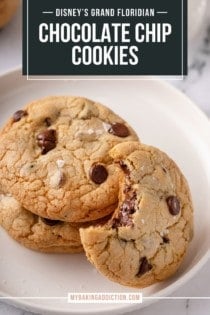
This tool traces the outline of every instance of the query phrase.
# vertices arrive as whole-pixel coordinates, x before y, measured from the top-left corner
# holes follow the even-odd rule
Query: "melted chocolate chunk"
[[[40,217],[43,223],[44,223],[49,226],[53,226],[58,224],[62,221],[57,220],[53,220],[41,217]]]
[[[124,213],[125,214],[120,213],[118,217],[114,218],[113,218],[111,222],[112,222],[111,226],[112,228],[116,228],[124,226],[133,226],[133,221],[129,216],[128,214]]]
[[[121,207],[121,212],[124,213],[129,214],[133,214],[135,211],[135,201],[134,197],[132,198],[124,201],[124,202]]]
[[[152,269],[152,266],[148,261],[146,257],[144,257],[140,259],[140,265],[139,270],[136,276],[139,277],[140,277],[144,274]]]
[[[123,226],[133,226],[132,214],[137,210],[135,210],[135,206],[136,194],[134,193],[133,192],[132,196],[128,197],[122,204],[119,210],[118,216],[112,219],[112,228],[115,228]]]
[[[23,110],[20,110],[16,111],[13,115],[13,121],[16,122],[20,121],[22,117],[26,116],[27,115],[27,111]]]
[[[120,219],[116,217],[112,219],[111,219],[110,223],[112,228],[116,228],[121,226],[120,221]]]
[[[108,176],[108,172],[104,166],[100,164],[95,164],[95,166],[94,164],[90,170],[89,174],[92,181],[97,184],[101,184],[101,183],[105,182]]]
[[[41,153],[44,154],[45,154],[56,147],[56,131],[52,129],[48,130],[46,130],[37,135],[37,138],[38,144],[41,149]]]
[[[169,196],[166,200],[168,206],[169,212],[173,215],[177,215],[180,211],[180,203],[177,197],[175,196]]]
[[[113,123],[109,129],[108,132],[116,136],[121,137],[125,137],[129,136],[130,133],[129,132],[128,128],[122,123]]]

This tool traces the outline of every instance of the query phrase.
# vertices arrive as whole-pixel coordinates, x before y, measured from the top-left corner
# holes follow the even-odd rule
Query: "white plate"
[[[170,280],[154,285],[142,290],[144,296],[167,296],[192,277],[206,261],[209,255],[210,241],[210,200],[209,196],[210,186],[210,126],[208,120],[202,112],[186,97],[168,84],[156,81],[27,81],[17,70],[1,77],[0,78],[0,96],[1,124],[15,111],[32,100],[48,95],[62,95],[67,94],[85,96],[101,102],[107,105],[127,120],[137,131],[143,142],[157,146],[165,151],[178,163],[188,180],[191,188],[195,209],[195,236],[189,250],[186,258],[178,273]],[[67,303],[67,292],[136,292],[136,290],[121,286],[108,280],[99,274],[95,270],[86,260],[84,254],[74,255],[50,255],[33,252],[24,248],[14,241],[1,229],[0,234],[0,295],[5,296],[10,296],[15,298],[9,302],[37,312],[48,314],[96,314],[121,313],[144,306],[146,302],[140,305],[118,304],[81,304],[73,305]],[[65,297],[60,299],[32,299],[22,300],[14,297],[32,297]]]

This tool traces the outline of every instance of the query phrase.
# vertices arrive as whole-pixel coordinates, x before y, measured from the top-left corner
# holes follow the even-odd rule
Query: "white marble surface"
[[[182,81],[170,81],[170,83],[175,85],[192,99],[204,111],[210,116],[210,9],[209,7],[207,16],[203,24],[203,30],[200,34],[189,47],[190,62],[189,71],[189,75]],[[0,74],[21,65],[22,52],[21,51],[21,13],[19,12],[11,23],[5,29],[0,32]],[[183,300],[168,300],[158,302],[141,310],[130,313],[130,315],[135,315],[139,314],[144,315],[157,314],[164,315],[168,314],[191,315],[205,315],[210,314],[210,300],[193,300],[185,299]],[[210,296],[210,262],[208,262],[199,273],[190,281],[173,294],[179,296]],[[28,315],[33,314],[13,307],[0,302],[0,315]]]

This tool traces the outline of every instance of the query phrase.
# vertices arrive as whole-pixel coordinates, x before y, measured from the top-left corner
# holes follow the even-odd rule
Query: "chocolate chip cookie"
[[[23,207],[40,216],[55,220],[62,220],[70,222],[80,222],[94,220],[105,216],[113,211],[118,200],[119,180],[120,172],[108,154],[109,150],[116,144],[138,139],[137,135],[127,123],[105,106],[87,99],[79,97],[49,97],[31,103],[23,109],[17,111],[3,128],[0,137],[0,173],[2,184],[20,203]]]
[[[111,219],[105,225],[80,229],[81,240],[87,256],[91,263],[104,275],[110,279],[124,285],[135,287],[144,287],[165,279],[174,274],[182,262],[184,257],[193,233],[193,208],[189,188],[187,183],[183,175],[177,166],[167,155],[156,148],[140,144],[136,142],[120,144],[113,148],[110,153],[111,157],[118,163],[124,175],[120,190],[119,199],[119,204]]]
[[[1,193],[0,194],[0,224],[8,233],[11,237],[26,247],[37,251],[49,253],[78,253],[83,251],[83,248],[81,244],[79,233],[79,229],[76,225],[74,226],[69,223],[42,218],[30,212],[22,207],[10,194]]]
[[[17,9],[20,5],[20,0],[0,0],[0,29],[4,27],[11,19],[15,13]]]

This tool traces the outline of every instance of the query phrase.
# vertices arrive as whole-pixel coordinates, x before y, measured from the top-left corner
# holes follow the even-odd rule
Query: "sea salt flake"
[[[65,174],[60,169],[54,173],[50,178],[50,186],[53,188],[59,188],[64,184],[65,180]]]
[[[108,131],[110,129],[111,125],[105,122],[102,123],[102,124],[105,131]]]
[[[94,130],[91,128],[90,129],[89,128],[87,132],[89,135],[94,134]]]
[[[56,163],[58,167],[58,168],[62,168],[65,164],[65,161],[63,160],[57,160]]]

